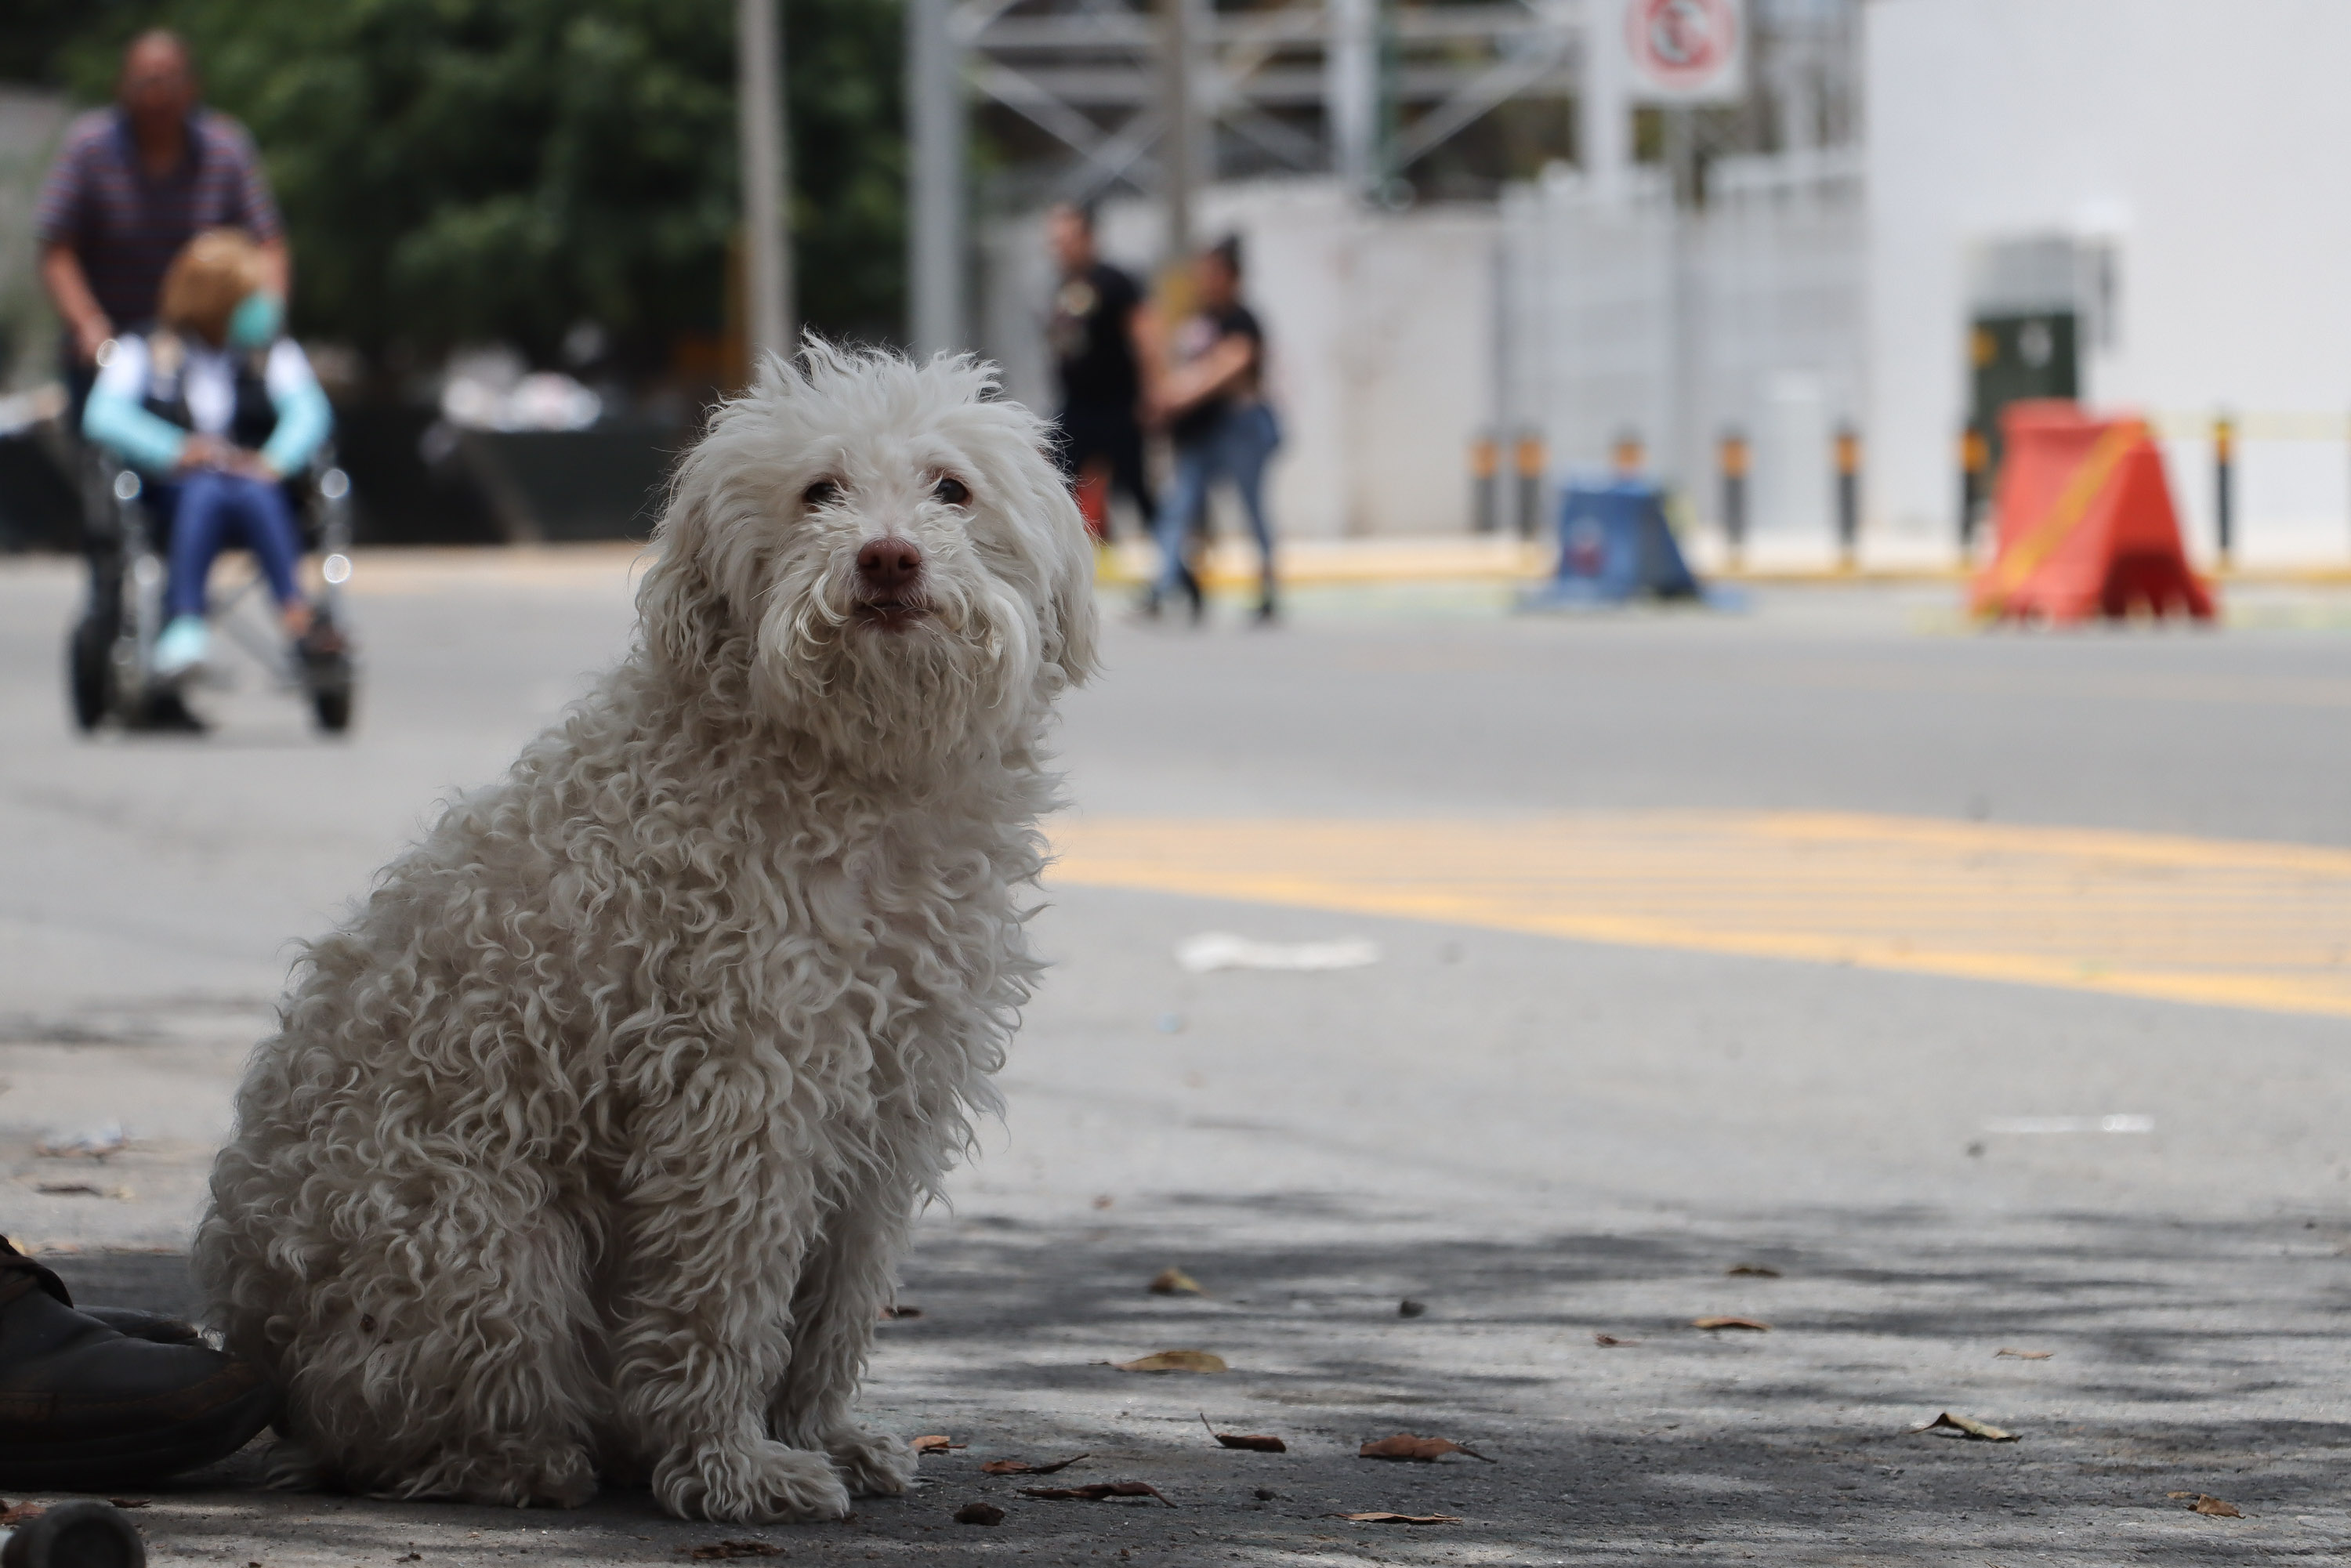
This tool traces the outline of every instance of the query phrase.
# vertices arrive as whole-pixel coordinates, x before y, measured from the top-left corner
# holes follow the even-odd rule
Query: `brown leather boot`
[[[136,1338],[75,1309],[58,1276],[0,1241],[0,1485],[14,1489],[110,1490],[147,1483],[225,1457],[239,1448],[266,1424],[275,1409],[275,1395],[258,1368],[194,1343],[172,1343],[164,1321],[141,1314],[122,1316],[147,1333]]]

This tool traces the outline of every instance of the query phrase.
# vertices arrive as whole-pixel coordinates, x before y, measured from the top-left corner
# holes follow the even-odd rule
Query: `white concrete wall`
[[[1361,534],[1418,535],[1467,531],[1470,524],[1466,449],[1479,428],[1491,421],[1494,335],[1493,259],[1499,223],[1492,208],[1437,206],[1399,214],[1366,210],[1327,180],[1229,183],[1202,192],[1195,224],[1204,240],[1238,232],[1247,265],[1244,296],[1268,329],[1269,392],[1282,420],[1286,441],[1273,470],[1270,501],[1278,531],[1298,538]],[[1038,219],[1026,217],[992,225],[985,237],[983,350],[1006,368],[1008,390],[1041,408],[1051,408],[1055,392],[1038,334],[1053,283]],[[1101,215],[1101,246],[1107,259],[1147,277],[1162,247],[1159,213],[1150,204],[1111,204]]]
[[[1876,0],[1865,9],[1866,138],[1870,212],[1870,508],[1878,526],[1949,535],[1957,507],[1954,446],[1965,407],[1964,323],[1968,249],[1980,241],[2055,233],[2112,244],[2118,264],[2114,342],[2085,354],[2085,393],[2093,405],[2141,409],[2186,434],[2223,404],[2245,417],[2239,509],[2244,559],[2307,559],[2351,553],[2351,456],[2343,421],[2351,411],[2351,186],[2339,166],[2351,140],[2351,5],[2342,0]],[[2208,444],[2192,434],[2170,444],[2173,483],[2199,541],[2210,538],[2211,493]]]

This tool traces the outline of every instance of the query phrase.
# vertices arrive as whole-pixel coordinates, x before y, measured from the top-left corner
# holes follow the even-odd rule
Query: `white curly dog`
[[[798,366],[772,361],[681,463],[640,591],[637,646],[492,787],[457,799],[341,927],[310,946],[239,1094],[237,1133],[218,1157],[194,1261],[212,1319],[279,1382],[289,1477],[392,1497],[576,1506],[606,1481],[647,1484],[672,1513],[730,1521],[841,1516],[852,1493],[902,1492],[914,1469],[905,1445],[853,1426],[850,1407],[912,1218],[965,1146],[1038,970],[1022,936],[1042,847],[1034,824],[1059,788],[1041,747],[1051,702],[1093,663],[1092,558],[1077,509],[1043,449],[1044,427],[969,360],[908,361],[809,343]]]

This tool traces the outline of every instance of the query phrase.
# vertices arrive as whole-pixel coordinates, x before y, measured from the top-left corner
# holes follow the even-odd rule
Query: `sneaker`
[[[160,679],[177,680],[202,668],[209,647],[209,628],[201,616],[184,615],[174,618],[166,624],[154,645],[154,673]]]
[[[106,1320],[76,1310],[57,1274],[0,1242],[0,1484],[13,1489],[105,1490],[139,1486],[225,1458],[259,1432],[274,1413],[277,1397],[258,1367],[179,1337],[182,1326],[141,1315],[108,1314],[135,1330],[128,1335]]]

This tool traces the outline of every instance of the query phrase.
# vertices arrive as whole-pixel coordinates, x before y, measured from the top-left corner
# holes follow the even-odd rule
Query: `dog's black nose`
[[[857,556],[858,573],[864,585],[878,595],[893,596],[912,586],[921,570],[923,559],[919,548],[910,540],[895,538],[882,538],[866,542]]]

